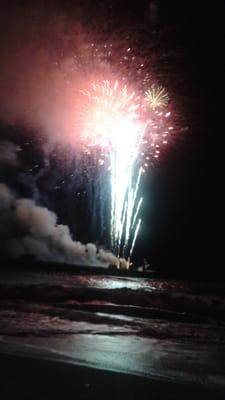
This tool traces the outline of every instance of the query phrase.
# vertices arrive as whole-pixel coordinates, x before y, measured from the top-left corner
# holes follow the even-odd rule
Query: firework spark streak
[[[83,134],[83,140],[89,147],[94,146],[98,146],[105,155],[109,156],[111,176],[111,242],[114,252],[119,256],[131,256],[140,225],[140,220],[136,222],[142,201],[138,196],[138,192],[142,171],[142,167],[138,167],[138,159],[139,151],[145,130],[145,125],[139,120],[139,112],[140,108],[139,99],[135,94],[135,92],[129,93],[126,86],[121,87],[116,81],[112,87],[108,81],[104,81],[102,85],[93,83],[90,91],[82,91],[87,101],[84,105],[84,109],[81,115],[85,122]]]

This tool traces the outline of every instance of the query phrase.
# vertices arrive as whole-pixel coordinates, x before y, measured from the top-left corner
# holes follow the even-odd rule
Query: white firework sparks
[[[142,171],[141,167],[137,170],[137,164],[140,147],[145,129],[145,126],[140,122],[138,111],[140,106],[134,92],[129,94],[126,86],[120,87],[117,81],[111,86],[108,81],[104,81],[102,85],[92,83],[92,90],[82,92],[85,96],[87,100],[82,118],[85,119],[83,138],[84,142],[90,146],[98,146],[108,155],[110,160],[111,182],[111,236],[112,248],[118,256],[131,256],[135,243],[140,225],[140,219],[136,223],[141,204],[143,199],[138,198],[138,192]]]

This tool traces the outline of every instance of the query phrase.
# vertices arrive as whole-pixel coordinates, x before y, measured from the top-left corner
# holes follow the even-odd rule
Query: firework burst
[[[97,145],[104,149],[115,148],[123,139],[127,140],[127,135],[129,136],[127,129],[123,131],[123,136],[121,138],[121,130],[122,124],[125,129],[125,125],[130,123],[134,124],[138,117],[138,109],[140,108],[139,97],[135,96],[135,92],[128,93],[127,87],[126,85],[121,88],[117,80],[111,87],[109,81],[104,81],[102,85],[93,83],[91,85],[91,90],[81,91],[87,100],[82,102],[83,108],[81,112],[81,116],[84,121],[84,129],[82,133],[82,139],[85,143],[88,142],[89,146],[93,146]]]
[[[100,84],[92,83],[89,90],[82,90],[83,97],[81,105],[80,117],[82,124],[82,131],[81,138],[86,152],[97,155],[99,165],[108,165],[110,173],[111,219],[111,241],[112,249],[117,256],[131,257],[140,228],[141,222],[139,215],[143,199],[139,195],[139,189],[142,173],[151,165],[153,160],[159,158],[161,145],[167,144],[167,139],[173,127],[169,125],[170,111],[162,109],[167,106],[169,98],[164,88],[153,86],[147,93],[149,107],[146,108],[146,97],[139,96],[133,91],[128,90],[127,85],[120,85],[118,81],[111,83],[107,80]]]
[[[108,81],[104,81],[101,85],[93,83],[90,90],[82,92],[86,99],[83,103],[84,107],[81,113],[84,124],[82,139],[86,146],[90,147],[94,146],[98,146],[108,159],[110,164],[111,184],[111,239],[112,247],[117,255],[131,256],[134,245],[134,240],[131,244],[132,231],[135,238],[137,236],[141,221],[138,217],[138,214],[142,200],[138,196],[138,189],[142,172],[142,168],[139,166],[137,171],[138,157],[139,151],[145,129],[145,125],[140,120],[139,112],[141,107],[139,101],[139,97],[135,95],[135,92],[129,92],[126,86],[121,87],[117,81],[112,86]]]
[[[152,85],[150,89],[148,89],[145,93],[145,99],[146,103],[150,108],[154,110],[158,108],[164,108],[168,105],[169,99],[168,93],[166,91],[164,87],[160,86]]]

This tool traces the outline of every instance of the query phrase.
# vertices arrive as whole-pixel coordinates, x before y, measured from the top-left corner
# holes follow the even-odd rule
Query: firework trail
[[[111,242],[112,248],[117,255],[131,256],[131,249],[130,244],[132,233],[137,231],[137,226],[141,225],[137,217],[142,200],[138,196],[138,191],[142,170],[141,166],[138,167],[138,158],[140,147],[146,126],[140,120],[140,108],[139,97],[136,96],[134,92],[129,93],[126,86],[121,87],[117,81],[111,86],[109,81],[105,81],[100,85],[93,83],[90,90],[81,92],[85,95],[87,102],[84,102],[84,108],[81,114],[85,121],[85,125],[82,137],[84,142],[90,147],[97,146],[100,148],[101,152],[109,161],[111,192]],[[101,158],[98,162],[102,162]]]
[[[141,225],[140,211],[143,200],[139,195],[139,188],[142,174],[148,166],[148,160],[159,157],[161,144],[167,144],[167,136],[173,127],[166,127],[165,121],[170,116],[170,112],[164,111],[169,99],[165,90],[161,87],[152,86],[145,94],[143,98],[128,90],[126,85],[122,87],[117,81],[112,84],[107,80],[100,84],[92,83],[90,89],[82,92],[84,96],[80,113],[80,117],[82,121],[82,141],[87,152],[96,154],[96,147],[98,151],[98,164],[108,166],[110,173],[111,211],[111,225],[110,232],[112,249],[117,256],[131,257]]]

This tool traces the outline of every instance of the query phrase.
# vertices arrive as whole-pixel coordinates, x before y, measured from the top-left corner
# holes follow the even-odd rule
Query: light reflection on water
[[[84,286],[87,287],[91,288],[108,289],[120,289],[124,288],[128,289],[137,290],[141,289],[142,290],[148,290],[152,291],[157,289],[153,284],[152,286],[151,282],[145,279],[140,279],[107,277],[89,276],[76,276],[75,279],[78,285],[82,287]]]
[[[12,293],[13,297],[3,302],[0,312],[0,348],[2,337],[11,349],[15,346],[25,346],[23,351],[32,354],[35,350],[39,355],[48,353],[72,358],[74,362],[78,362],[100,368],[135,373],[146,376],[164,376],[168,379],[198,381],[200,370],[204,380],[213,379],[225,386],[225,366],[224,357],[225,341],[224,314],[223,297],[218,304],[219,309],[215,307],[214,300],[218,302],[218,298],[203,296],[191,296],[191,288],[189,283],[167,280],[84,274],[78,275],[71,275],[60,273],[15,273],[11,275],[0,272],[0,282],[8,284],[3,288],[7,292],[7,285],[18,286],[15,293],[10,286],[8,293]],[[20,294],[22,299],[23,290],[28,296],[25,301],[15,299],[14,293]],[[26,291],[26,285],[33,285]],[[207,316],[210,310],[210,320]]]
[[[149,292],[158,291],[170,291],[186,289],[184,283],[179,282],[155,279],[138,278],[109,276],[103,275],[74,275],[58,273],[35,273],[23,272],[23,274],[15,272],[10,278],[7,274],[1,273],[1,283],[16,283],[31,284],[46,284],[67,286],[81,288],[103,289],[107,290],[114,289],[121,289],[140,290]]]
[[[106,276],[102,275],[98,276],[94,275],[76,275],[72,276],[65,276],[61,278],[59,283],[67,285],[67,284],[78,287],[82,287],[102,289],[124,289],[139,290],[150,291],[150,292],[158,290],[158,291],[179,290],[184,288],[184,284],[173,281],[160,280],[154,279],[122,277]]]

